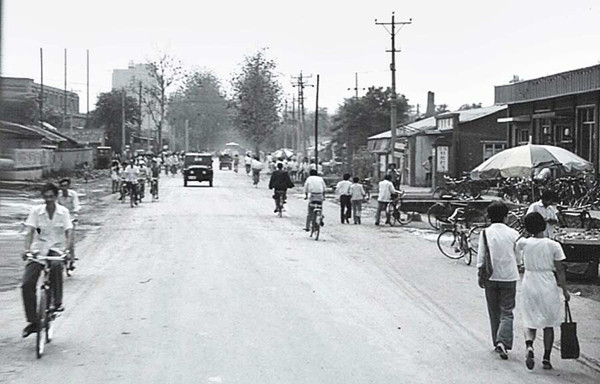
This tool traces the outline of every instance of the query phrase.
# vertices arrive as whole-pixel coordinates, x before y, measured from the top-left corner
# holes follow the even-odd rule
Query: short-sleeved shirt
[[[76,191],[68,189],[67,192],[67,196],[64,196],[62,191],[59,191],[58,199],[58,203],[69,210],[70,213],[76,213],[80,211],[80,205],[78,195]]]
[[[517,281],[519,277],[517,265],[521,262],[515,250],[515,244],[520,234],[515,230],[502,223],[492,223],[485,231],[488,246],[492,263],[493,272],[490,278],[491,281]],[[483,267],[485,255],[485,244],[482,233],[479,238],[477,261],[477,268]]]
[[[338,182],[336,186],[336,192],[341,196],[347,196],[351,195],[351,188],[352,184],[350,181],[346,180],[341,180],[343,181]]]
[[[139,176],[139,168],[136,166],[129,166],[124,170],[125,176],[125,180],[128,182],[137,183]]]
[[[544,206],[541,200],[530,205],[528,209],[527,214],[534,212],[540,213],[545,220],[557,220],[556,208],[551,205],[547,207]],[[544,232],[544,236],[548,238],[553,238],[554,232],[554,226],[548,223]]]
[[[518,241],[516,248],[517,252],[521,252],[524,266],[526,271],[533,271],[542,272],[555,271],[555,267],[554,262],[566,259],[564,252],[560,244],[553,240],[546,238],[533,238],[523,238]]]
[[[357,183],[353,183],[350,188],[351,200],[352,201],[363,200],[366,195],[366,194],[362,185],[362,184]]]
[[[34,237],[31,250],[38,251],[43,255],[47,255],[50,249],[62,250],[65,246],[65,231],[73,228],[70,215],[68,209],[59,204],[56,204],[56,209],[51,220],[44,204],[36,206],[31,210],[27,219],[25,225],[34,229]]]
[[[308,177],[305,182],[304,189],[305,193],[311,194],[319,194],[323,195],[325,192],[327,187],[322,177],[313,175]]]

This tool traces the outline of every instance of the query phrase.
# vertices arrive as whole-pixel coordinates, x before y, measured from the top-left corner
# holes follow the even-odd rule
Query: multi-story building
[[[31,99],[37,100],[41,94],[41,85],[28,78],[2,77],[0,80],[0,94],[3,100],[10,101],[15,101]],[[75,115],[79,114],[79,97],[76,93],[45,85],[43,86],[44,98],[44,103],[45,107],[50,107],[62,112],[65,108],[65,95],[66,97],[66,115]]]

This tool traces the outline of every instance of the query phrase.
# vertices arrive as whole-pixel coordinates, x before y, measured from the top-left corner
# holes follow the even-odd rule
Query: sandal
[[[526,356],[526,365],[529,370],[531,370],[533,369],[535,364],[534,359],[534,352],[532,347],[528,347],[527,349]]]

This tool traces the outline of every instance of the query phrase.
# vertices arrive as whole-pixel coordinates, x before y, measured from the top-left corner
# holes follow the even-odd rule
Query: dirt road
[[[483,293],[476,285],[475,267],[443,258],[438,252],[429,232],[372,226],[372,220],[364,217],[362,226],[339,225],[337,207],[329,202],[324,208],[326,225],[319,242],[312,241],[302,229],[306,203],[298,196],[290,196],[284,219],[273,215],[273,202],[264,182],[255,190],[246,175],[216,171],[214,188],[196,185],[183,189],[181,178],[162,177],[160,202],[145,202],[135,209],[116,203],[107,209],[101,229],[88,235],[78,246],[81,259],[76,275],[65,283],[65,314],[56,321],[56,337],[40,361],[35,358],[33,337],[23,340],[19,336],[24,323],[18,289],[0,293],[0,381],[14,383],[50,382],[73,383],[477,383],[500,381],[514,383],[599,383],[600,373],[581,364],[554,356],[555,371],[542,371],[539,358],[535,371],[527,372],[523,361],[524,351],[518,311],[515,348],[508,361],[502,361],[491,351]],[[541,342],[536,345],[541,359]]]

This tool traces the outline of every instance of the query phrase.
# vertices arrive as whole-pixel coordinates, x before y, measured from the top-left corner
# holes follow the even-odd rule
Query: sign
[[[393,156],[396,158],[402,158],[403,156],[403,152],[395,151],[394,152]]]
[[[437,172],[444,172],[442,173],[448,172],[448,164],[449,160],[448,155],[449,155],[447,146],[440,146],[438,147],[437,148]]]
[[[398,150],[402,151],[406,149],[406,143],[402,142],[396,142],[394,146],[396,150]]]

